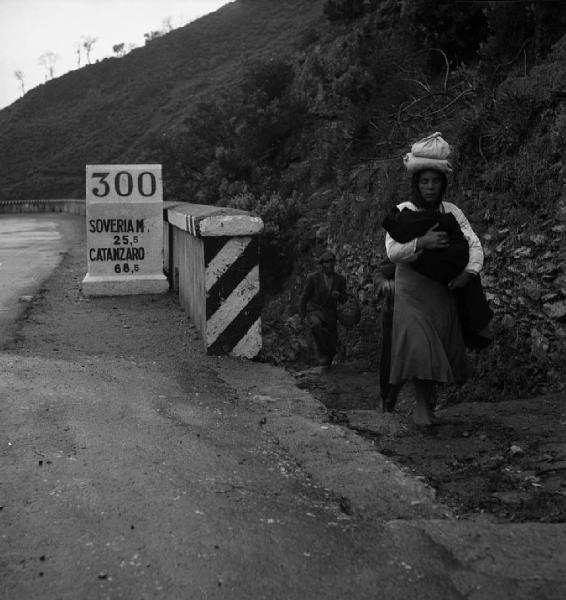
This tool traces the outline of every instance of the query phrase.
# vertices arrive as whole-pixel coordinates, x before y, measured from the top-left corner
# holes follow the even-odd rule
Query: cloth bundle
[[[394,208],[383,221],[383,227],[396,242],[405,243],[424,234],[437,223],[439,231],[447,232],[449,245],[446,249],[433,250],[423,249],[416,260],[408,264],[421,274],[446,285],[464,270],[469,260],[469,246],[454,216],[449,213],[440,213],[433,211],[416,211]],[[475,349],[482,349],[490,343],[489,339],[477,334],[485,328],[494,316],[489,306],[479,276],[472,276],[466,286],[455,290],[458,313],[466,346]]]
[[[438,231],[447,232],[449,244],[448,248],[439,250],[423,249],[416,260],[409,263],[413,268],[424,275],[446,285],[464,270],[469,260],[469,246],[453,214],[426,210],[420,211],[414,211],[407,208],[400,211],[395,207],[387,216],[383,222],[383,226],[395,241],[405,243],[423,235],[434,225],[438,225]]]
[[[452,171],[452,166],[448,160],[451,150],[450,146],[441,136],[441,132],[436,132],[431,135],[416,142],[412,145],[411,152],[407,153],[403,159],[407,171],[411,173],[426,169],[437,169],[449,175]]]

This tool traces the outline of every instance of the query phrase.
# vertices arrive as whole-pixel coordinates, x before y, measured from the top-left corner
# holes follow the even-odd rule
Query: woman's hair
[[[411,180],[411,186],[413,198],[413,203],[420,208],[429,208],[429,205],[424,200],[421,195],[418,184],[420,175],[425,171],[431,170],[438,174],[441,178],[442,184],[439,205],[442,200],[447,189],[448,181],[446,174],[438,169],[428,168],[413,173]]]

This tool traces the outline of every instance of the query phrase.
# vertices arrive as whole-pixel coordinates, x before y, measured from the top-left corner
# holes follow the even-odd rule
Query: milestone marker
[[[83,293],[88,296],[100,296],[163,293],[168,290],[168,282],[163,272],[163,202],[161,165],[152,164],[148,165],[86,165],[86,218],[88,271],[82,282]]]

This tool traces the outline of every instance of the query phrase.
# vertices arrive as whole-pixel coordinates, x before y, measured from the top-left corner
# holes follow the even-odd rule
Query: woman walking
[[[444,200],[447,184],[447,176],[452,170],[447,158],[450,151],[448,144],[437,133],[413,145],[412,151],[405,157],[405,165],[412,178],[413,199],[396,206],[399,211],[429,211],[441,215],[453,215],[469,247],[468,259],[463,269],[448,282],[441,282],[420,272],[410,264],[417,261],[423,252],[446,252],[450,246],[449,235],[435,224],[423,234],[405,242],[396,241],[388,232],[386,236],[386,249],[389,259],[396,264],[391,356],[389,384],[397,387],[412,379],[415,387],[416,404],[413,416],[414,422],[420,426],[430,426],[436,422],[433,414],[436,384],[463,383],[469,375],[469,366],[454,291],[465,287],[473,277],[478,277],[483,265],[483,251],[479,240],[462,211],[455,205]]]

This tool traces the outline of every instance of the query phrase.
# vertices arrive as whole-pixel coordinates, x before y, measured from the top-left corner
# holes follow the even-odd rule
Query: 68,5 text
[[[139,266],[138,264],[130,265],[129,263],[125,263],[121,264],[117,263],[114,267],[115,273],[119,274],[124,273],[131,273],[129,274],[137,273],[139,270]]]

